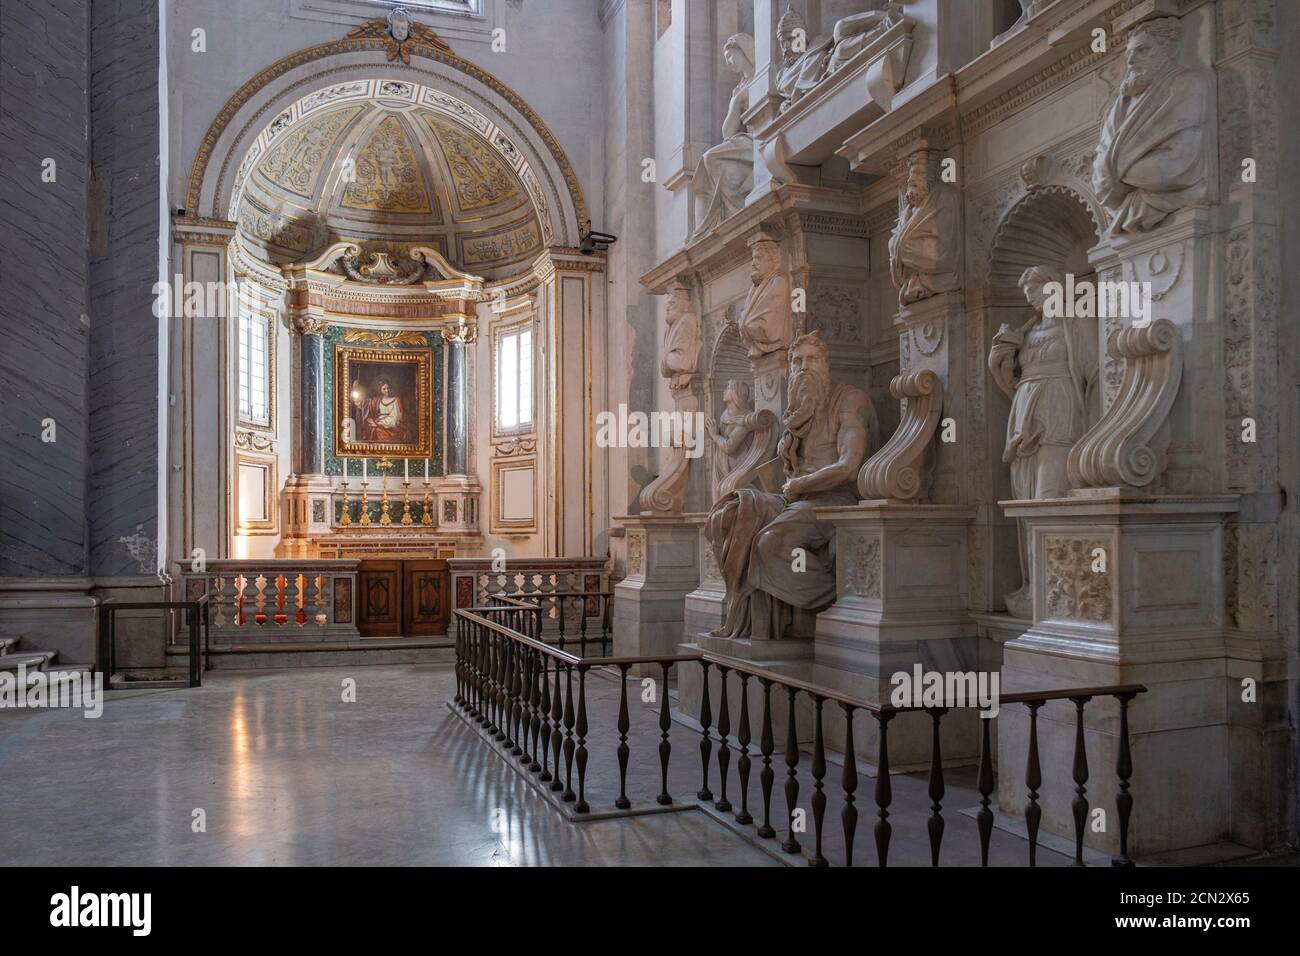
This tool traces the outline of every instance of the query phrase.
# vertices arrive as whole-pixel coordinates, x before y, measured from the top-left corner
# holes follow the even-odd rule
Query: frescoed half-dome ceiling
[[[239,200],[239,227],[246,247],[275,265],[300,260],[333,242],[351,239],[368,251],[386,251],[401,258],[414,246],[434,246],[457,268],[492,279],[516,274],[542,252],[545,238],[529,192],[507,160],[483,135],[453,119],[416,105],[356,102],[315,111],[283,131],[251,170]]]

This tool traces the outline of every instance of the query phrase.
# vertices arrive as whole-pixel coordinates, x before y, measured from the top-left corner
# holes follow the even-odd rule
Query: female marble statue
[[[698,164],[691,184],[696,208],[696,225],[692,238],[700,236],[741,209],[752,186],[754,154],[754,143],[741,118],[748,107],[748,89],[752,79],[755,65],[754,40],[749,34],[734,34],[725,42],[723,53],[724,60],[735,71],[741,74],[740,81],[733,91],[722,128],[723,141],[705,152]]]
[[[733,379],[727,382],[724,394],[724,410],[716,422],[711,417],[704,422],[705,431],[718,448],[714,466],[715,499],[727,495],[753,476],[757,465],[771,457],[771,439],[775,430],[776,418],[769,410],[754,411],[750,385],[743,380]]]
[[[1069,491],[1066,464],[1071,448],[1088,428],[1098,370],[1095,320],[1046,315],[1044,309],[1049,283],[1065,283],[1062,272],[1049,266],[1034,266],[1024,271],[1018,283],[1035,313],[1015,330],[1004,324],[993,338],[988,364],[996,385],[1012,400],[1003,460],[1010,465],[1013,492],[1016,499],[1044,499],[1062,497]],[[1028,546],[1021,531],[1020,556],[1024,584],[1006,599],[1008,610],[1014,617],[1031,617],[1028,566]]]

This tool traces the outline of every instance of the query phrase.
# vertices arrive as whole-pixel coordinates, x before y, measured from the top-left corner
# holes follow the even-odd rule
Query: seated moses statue
[[[831,381],[828,350],[817,331],[797,338],[789,347],[788,407],[775,457],[762,472],[779,472],[784,478],[779,491],[742,488],[725,495],[714,504],[704,529],[727,588],[727,612],[722,626],[711,633],[712,637],[773,640],[783,638],[796,608],[817,612],[831,605],[836,598],[832,526],[817,519],[815,507],[857,503],[856,478],[867,452],[874,413],[869,395],[854,387]]]

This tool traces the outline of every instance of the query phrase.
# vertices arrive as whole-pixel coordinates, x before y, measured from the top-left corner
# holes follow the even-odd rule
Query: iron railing
[[[759,838],[778,839],[771,815],[777,750],[773,732],[773,695],[787,704],[784,751],[786,820],[780,845],[789,854],[803,851],[795,826],[801,756],[796,703],[800,694],[811,700],[814,723],[811,758],[813,839],[809,865],[828,866],[823,849],[827,765],[824,726],[825,704],[839,709],[844,722],[841,823],[844,843],[843,865],[851,866],[859,818],[853,720],[858,710],[871,715],[878,729],[874,838],[878,866],[887,866],[892,835],[889,724],[903,712],[925,712],[932,722],[928,786],[930,812],[926,825],[932,866],[939,866],[945,828],[942,802],[945,794],[941,728],[948,706],[897,707],[856,697],[764,668],[705,652],[657,656],[585,657],[537,638],[536,611],[519,599],[502,599],[497,606],[456,610],[456,693],[453,704],[581,815],[592,811],[586,799],[589,718],[586,676],[596,667],[619,671],[618,749],[619,794],[613,806],[623,811],[633,806],[627,791],[629,713],[626,678],[634,665],[661,667],[664,681],[658,716],[661,789],[654,802],[665,807],[675,802],[668,787],[672,720],[667,685],[671,667],[701,666],[704,676],[699,722],[702,781],[695,799],[733,817],[739,825],[755,825]],[[1119,826],[1119,865],[1132,865],[1127,840],[1132,808],[1128,704],[1147,688],[1134,684],[1001,695],[999,706],[1025,705],[1031,718],[1025,781],[1028,793],[1024,813],[1028,835],[1028,864],[1037,866],[1042,776],[1038,744],[1037,711],[1051,700],[1074,703],[1076,729],[1072,770],[1075,865],[1083,865],[1084,831],[1089,809],[1087,786],[1090,776],[1084,736],[1084,708],[1094,698],[1115,697],[1120,711],[1116,804]],[[994,816],[990,807],[994,784],[989,719],[981,720],[981,744],[977,776],[980,807],[976,814],[981,866],[988,866]],[[732,673],[740,682],[740,708],[734,733],[739,807],[733,807],[728,795],[733,732],[726,682]],[[761,697],[761,722],[755,752],[749,702],[752,681]],[[749,804],[751,771],[758,759],[761,821],[756,821]],[[708,682],[709,668],[717,668],[722,692],[715,727]],[[712,752],[717,741],[718,797],[711,790]]]
[[[112,676],[116,671],[116,612],[130,610],[185,610],[188,630],[188,686],[199,687],[202,682],[202,671],[210,669],[209,596],[204,594],[191,601],[130,602],[103,601],[99,606],[97,663],[99,670],[104,674],[105,686],[110,688]],[[202,633],[202,646],[200,642],[200,629]]]

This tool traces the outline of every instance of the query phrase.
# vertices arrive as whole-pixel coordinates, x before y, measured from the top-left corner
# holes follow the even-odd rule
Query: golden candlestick
[[[350,526],[352,522],[349,511],[349,506],[346,475],[345,475],[342,489],[341,512],[339,522],[339,526]]]
[[[385,478],[382,491],[381,508],[380,525],[386,527],[392,525],[392,520],[389,511],[389,503],[387,486]]]
[[[361,511],[359,524],[363,526],[368,526],[373,523],[368,510],[368,482],[362,481]]]
[[[429,492],[430,484],[427,477],[424,482],[425,491],[423,501],[423,507],[422,524],[425,526],[433,526],[433,518],[431,509],[430,490]]]
[[[402,526],[409,526],[414,523],[411,511],[409,499],[409,480],[404,482],[403,497],[403,514],[401,520]]]

